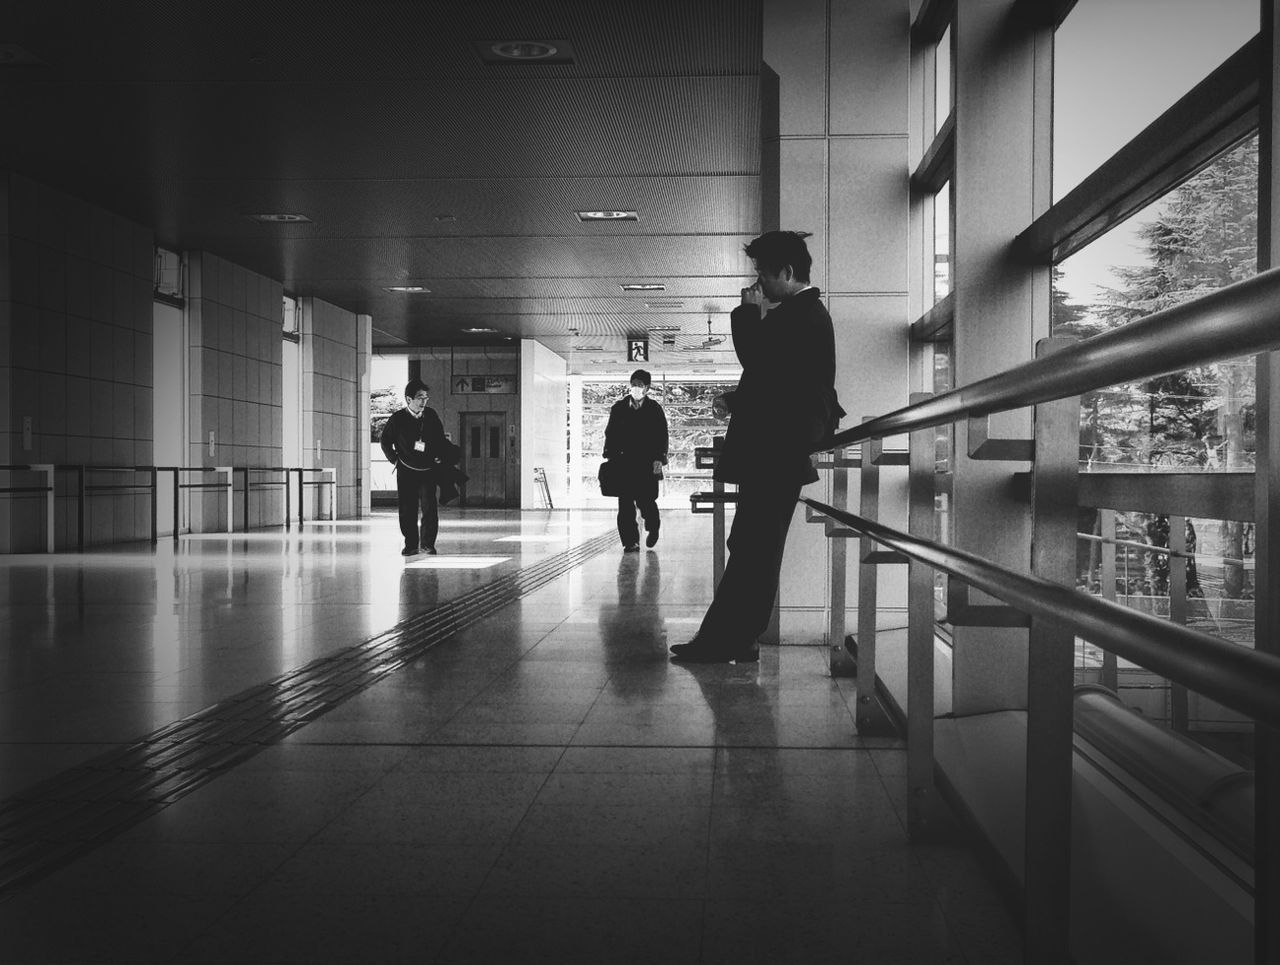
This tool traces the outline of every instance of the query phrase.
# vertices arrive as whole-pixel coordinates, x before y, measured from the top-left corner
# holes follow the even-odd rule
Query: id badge
[[[416,451],[423,452],[425,451],[425,443],[421,440],[419,440],[414,442],[414,448]]]

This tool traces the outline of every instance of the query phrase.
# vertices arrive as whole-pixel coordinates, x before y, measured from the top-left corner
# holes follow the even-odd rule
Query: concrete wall
[[[304,464],[319,468],[332,467],[337,469],[337,514],[343,518],[357,516],[364,502],[357,479],[368,460],[369,422],[366,409],[360,403],[361,375],[368,369],[369,353],[361,348],[361,322],[358,316],[316,298],[302,298],[302,375]],[[310,510],[312,493],[308,498],[308,515]]]
[[[543,504],[539,488],[534,478],[534,467],[544,468],[553,506],[564,508],[568,501],[568,482],[566,474],[567,418],[567,360],[536,341],[527,339],[521,342],[521,368],[520,372],[521,400],[520,507],[525,508],[541,508]]]
[[[188,466],[280,466],[283,430],[281,348],[281,284],[205,251],[189,254],[187,298],[189,427]],[[192,531],[226,531],[226,497],[212,491],[189,499],[189,521]],[[282,523],[284,516],[284,492],[278,487],[253,490],[249,506],[250,527]],[[236,529],[243,527],[241,500],[236,498]],[[202,479],[192,473],[186,481],[197,482]]]
[[[150,229],[18,175],[1,175],[0,267],[0,462],[5,464],[60,463],[133,466],[152,462],[152,292],[153,238]],[[95,545],[150,536],[149,496],[102,493],[91,496],[86,515],[86,543]],[[0,552],[41,552],[45,547],[44,496],[17,496],[0,501]],[[57,513],[56,544],[60,550],[76,546],[76,509],[72,496],[63,495]],[[18,486],[38,483],[32,476],[10,476],[6,483]],[[74,487],[74,476],[59,474],[59,492]],[[106,483],[134,477],[102,475],[91,481]]]

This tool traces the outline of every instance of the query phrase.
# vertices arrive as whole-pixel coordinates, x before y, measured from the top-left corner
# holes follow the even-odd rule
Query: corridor
[[[855,735],[851,681],[831,679],[822,647],[764,647],[759,666],[673,666],[665,648],[692,635],[711,591],[710,519],[668,510],[656,549],[624,556],[612,538],[612,512],[444,511],[439,556],[402,561],[393,515],[231,536],[192,536],[154,551],[139,543],[83,555],[0,557],[0,596],[6,632],[0,654],[0,902],[0,962],[540,962],[997,963],[1021,959],[1016,927],[973,854],[960,843],[910,847],[905,836],[903,743]],[[121,821],[76,820],[102,802],[92,792],[56,822],[4,824],[38,788],[76,787],[61,777],[84,773],[173,723],[289,675],[319,660],[355,660],[380,641],[412,656],[395,670],[369,663],[305,722],[269,702],[254,736],[219,738],[236,751],[190,786],[107,796],[133,816]],[[477,603],[424,643],[421,617],[464,597]],[[11,871],[23,862],[40,872],[15,882]],[[42,827],[34,842],[12,836],[21,827]]]

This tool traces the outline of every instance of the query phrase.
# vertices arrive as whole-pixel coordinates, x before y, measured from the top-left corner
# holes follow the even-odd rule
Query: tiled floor
[[[460,632],[292,734],[34,884],[0,898],[0,962],[592,962],[1008,962],[1020,960],[1014,925],[972,856],[959,845],[909,846],[903,830],[904,750],[892,739],[858,739],[851,720],[849,682],[830,679],[818,647],[765,648],[759,667],[672,665],[665,648],[692,635],[710,592],[709,519],[671,511],[656,551],[625,555],[613,548]],[[445,515],[440,557],[402,561],[394,518],[308,526],[305,532],[183,539],[174,550],[136,547],[81,556],[0,558],[0,609],[8,632],[0,649],[0,799],[296,666],[361,642],[410,616],[611,529],[611,513],[451,511]]]

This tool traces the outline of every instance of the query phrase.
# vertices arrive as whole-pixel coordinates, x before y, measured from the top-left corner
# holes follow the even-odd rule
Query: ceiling
[[[282,282],[290,295],[313,296],[373,318],[375,350],[535,338],[569,359],[573,373],[627,372],[625,338],[650,334],[651,367],[713,372],[733,366],[727,318],[751,270],[741,247],[760,230],[761,4],[747,0],[501,0],[464,3],[288,0],[114,0],[110,3],[13,0],[0,28],[0,52],[10,50],[10,64],[0,66],[0,164],[155,228],[157,244],[176,250],[207,250]],[[480,52],[508,40],[540,40],[571,51],[572,63],[485,63]],[[637,221],[580,223],[579,210],[635,210]],[[303,213],[308,223],[263,225],[248,214]],[[661,292],[624,292],[625,283],[665,284]],[[429,294],[392,294],[386,287],[423,285]]]

